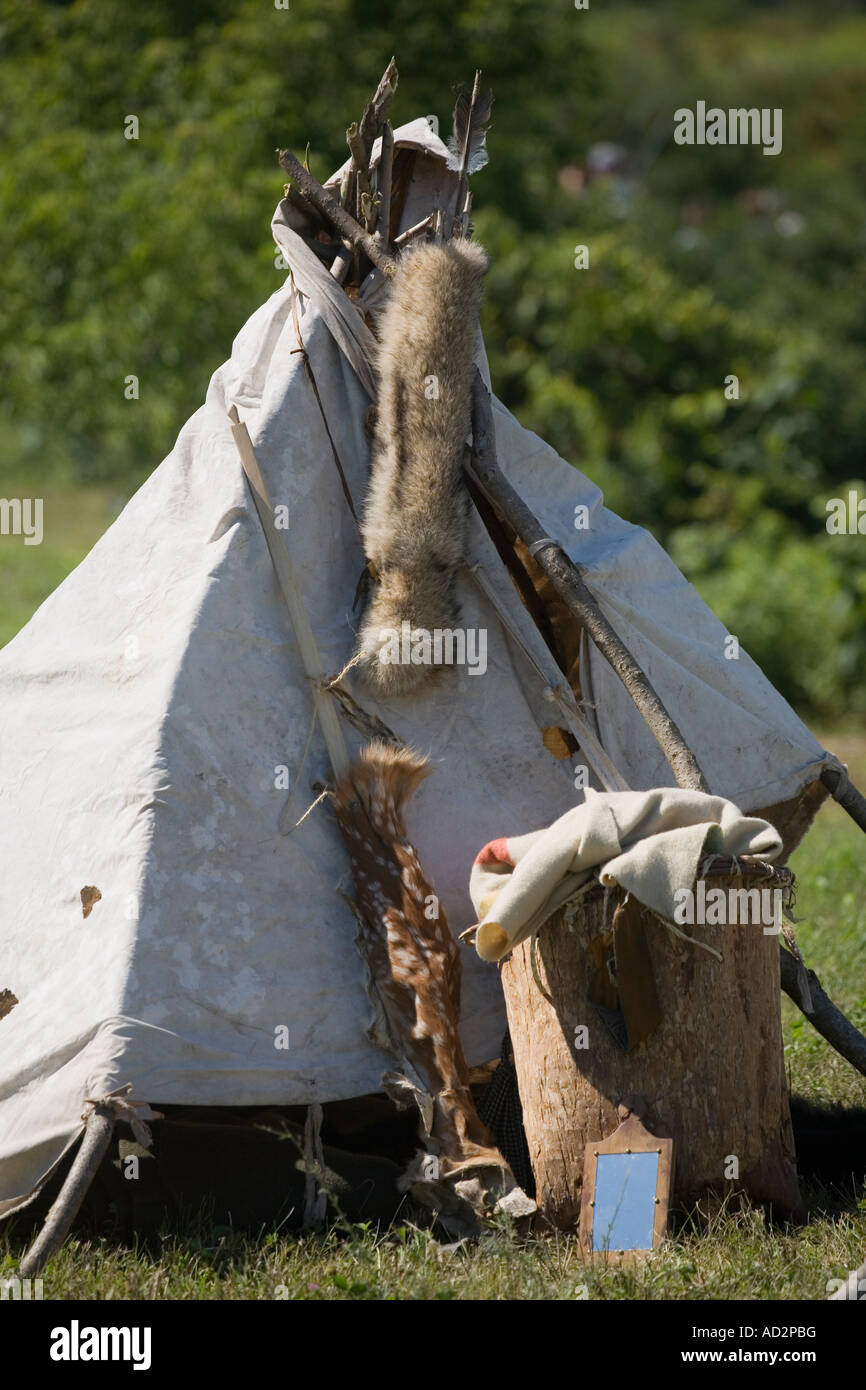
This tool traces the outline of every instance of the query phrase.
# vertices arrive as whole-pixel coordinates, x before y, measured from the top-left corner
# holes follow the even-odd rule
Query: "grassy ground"
[[[866,1210],[813,1219],[805,1228],[769,1231],[759,1212],[751,1210],[737,1216],[723,1214],[706,1223],[688,1223],[663,1249],[628,1269],[586,1267],[572,1236],[522,1240],[506,1227],[491,1230],[478,1243],[443,1248],[424,1230],[401,1227],[380,1236],[362,1227],[290,1240],[268,1233],[252,1241],[217,1229],[167,1237],[157,1253],[121,1249],[104,1242],[70,1242],[43,1274],[45,1299],[89,1299],[564,1300],[585,1299],[700,1300],[825,1299],[828,1277],[842,1277],[866,1254]]]
[[[43,503],[43,540],[39,546],[26,545],[20,536],[0,535],[0,646],[4,645],[28,620],[36,609],[85,556],[118,514],[127,499],[107,489],[53,486],[35,488],[32,482],[11,479],[4,474],[0,490],[6,498],[40,498]]]
[[[586,1268],[573,1238],[522,1239],[506,1223],[490,1230],[481,1241],[445,1250],[425,1231],[406,1226],[381,1234],[364,1227],[349,1227],[321,1235],[292,1238],[270,1231],[250,1240],[201,1220],[180,1231],[166,1231],[156,1247],[130,1249],[105,1240],[69,1242],[43,1275],[47,1299],[541,1299],[819,1299],[826,1296],[827,1280],[843,1276],[866,1257],[866,1196],[806,1189],[809,1223],[801,1228],[770,1229],[759,1211],[723,1211],[705,1219],[695,1213],[682,1221],[663,1250],[630,1268]],[[866,865],[861,834],[843,812],[833,805],[823,808],[816,825],[792,861],[800,883],[797,934],[804,953],[833,998],[861,1028],[866,1028]],[[4,537],[0,552],[0,641],[6,640],[86,551],[110,521],[118,503],[106,493],[94,491],[73,501],[58,489],[45,496],[45,538],[38,566],[30,562],[31,553]],[[813,1097],[866,1106],[866,1082],[817,1036],[793,1006],[782,1000],[790,1089]],[[826,733],[821,740],[851,764],[856,781],[866,786],[866,737]],[[22,1247],[8,1232],[0,1229],[0,1271],[13,1272]]]

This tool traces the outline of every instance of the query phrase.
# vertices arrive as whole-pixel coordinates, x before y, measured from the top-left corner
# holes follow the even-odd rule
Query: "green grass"
[[[199,1224],[181,1234],[165,1234],[157,1249],[127,1249],[107,1241],[70,1241],[43,1273],[45,1299],[468,1300],[572,1300],[579,1299],[704,1300],[825,1299],[828,1279],[844,1277],[866,1254],[866,1201],[857,1209],[828,1216],[817,1214],[802,1228],[770,1229],[757,1209],[688,1219],[660,1251],[627,1267],[586,1265],[574,1236],[522,1238],[505,1224],[491,1227],[477,1242],[443,1247],[425,1230],[402,1225],[381,1234],[362,1226],[291,1239],[270,1232],[255,1240]]]

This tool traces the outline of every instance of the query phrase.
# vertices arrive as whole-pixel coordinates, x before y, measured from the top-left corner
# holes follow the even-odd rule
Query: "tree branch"
[[[366,107],[359,124],[359,134],[364,154],[363,164],[365,168],[369,165],[371,151],[398,85],[398,69],[393,55],[373,97]]]
[[[374,239],[304,167],[289,149],[279,151],[280,164],[297,188],[332,225],[343,239],[364,252],[372,263],[386,276],[392,276],[397,264]]]

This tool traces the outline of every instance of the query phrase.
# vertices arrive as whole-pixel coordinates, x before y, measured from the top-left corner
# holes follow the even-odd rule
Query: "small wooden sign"
[[[580,1223],[580,1243],[585,1254],[592,1259],[623,1260],[656,1248],[665,1237],[673,1172],[673,1140],[655,1137],[645,1127],[636,1113],[629,1114],[607,1140],[588,1144],[585,1151]]]

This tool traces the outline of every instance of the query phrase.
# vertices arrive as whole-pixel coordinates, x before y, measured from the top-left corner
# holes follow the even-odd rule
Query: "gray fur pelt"
[[[379,326],[379,391],[369,485],[361,529],[365,552],[379,574],[358,638],[367,682],[383,695],[401,695],[436,676],[436,667],[381,660],[387,633],[401,632],[404,621],[414,630],[453,629],[459,620],[456,593],[457,572],[464,560],[468,517],[468,498],[462,478],[464,441],[470,422],[472,371],[482,279],[488,264],[483,248],[463,237],[446,243],[421,243],[403,256],[394,276],[391,294]]]

